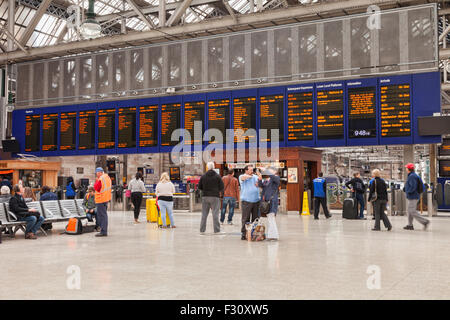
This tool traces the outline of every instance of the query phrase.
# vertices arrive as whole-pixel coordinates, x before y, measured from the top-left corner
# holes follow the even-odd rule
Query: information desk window
[[[344,111],[343,90],[341,89],[334,90],[318,91],[317,94],[317,103],[318,139],[340,139],[344,138]]]
[[[313,92],[302,92],[296,93],[288,94],[288,141],[309,140],[313,139]]]
[[[115,133],[116,129],[115,126],[115,115],[116,109],[105,109],[98,111],[98,149],[109,149],[115,147]]]
[[[33,152],[40,151],[40,115],[27,115],[26,118],[25,142],[25,151],[28,152]]]
[[[158,123],[158,105],[154,105],[150,106],[141,106],[139,110],[140,111],[139,116],[139,147],[153,147],[158,145],[157,133]]]
[[[245,133],[249,129],[251,128],[256,130],[256,97],[245,97],[243,98],[236,98],[233,100],[234,108],[234,118],[233,120],[235,133],[235,137],[234,139],[236,143],[243,142],[247,142],[256,138],[254,134],[246,137],[236,134],[236,131],[240,129]]]
[[[129,107],[127,108],[119,108],[118,113],[119,111],[118,125],[119,129],[118,140],[118,148],[132,148],[136,147],[136,107]]]
[[[223,139],[223,144],[227,143],[226,142],[226,130],[229,129],[229,117],[230,99],[219,99],[213,100],[208,101],[208,129],[217,129],[221,132]],[[216,143],[215,137],[210,137],[210,143]]]
[[[57,127],[58,115],[57,113],[55,114],[43,114],[42,137],[43,141],[42,142],[42,151],[52,151],[57,150]]]
[[[279,133],[279,141],[284,141],[284,132],[283,128],[284,116],[283,108],[284,102],[284,95],[271,95],[267,96],[260,96],[260,129],[267,129],[267,139],[260,140],[262,141],[271,142],[271,131],[277,129]]]
[[[196,102],[185,102],[184,109],[184,128],[190,133],[191,139],[186,139],[185,144],[201,144],[202,142],[203,136],[205,104],[205,101],[198,101]],[[194,135],[194,121],[201,121],[202,134],[199,141]]]
[[[410,84],[400,84],[398,85],[389,85],[380,87],[381,124],[382,137],[391,137],[410,136],[411,132],[410,109]]]
[[[79,111],[79,149],[84,150],[95,149],[95,122],[96,110],[90,110],[88,111]]]
[[[349,138],[371,138],[376,137],[376,87],[361,87],[357,88],[348,88],[348,104]]]
[[[179,143],[179,141],[171,141],[171,136],[173,132],[181,127],[181,103],[173,103],[171,104],[163,104],[161,107],[161,146],[173,146]]]
[[[67,113],[61,113],[60,132],[60,150],[64,151],[65,150],[74,150],[76,147],[76,112],[69,112]]]

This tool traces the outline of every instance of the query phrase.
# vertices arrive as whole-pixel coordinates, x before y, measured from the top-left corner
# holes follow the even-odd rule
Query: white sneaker
[[[201,237],[202,236],[205,235],[205,232],[200,232]]]
[[[223,231],[218,231],[220,232],[216,232],[213,234],[218,235],[222,235],[227,233]]]

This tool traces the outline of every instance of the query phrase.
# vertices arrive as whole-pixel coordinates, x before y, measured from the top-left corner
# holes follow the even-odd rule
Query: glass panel
[[[338,70],[342,70],[343,66],[343,25],[342,21],[332,21],[334,22],[324,23],[324,42],[325,58],[324,69],[325,71]],[[343,72],[327,72],[323,75],[326,77],[330,77],[339,76],[343,75]]]
[[[229,54],[230,58],[229,69],[229,80],[240,80],[245,78],[245,40],[244,35],[238,35],[229,37]]]
[[[351,74],[362,74],[371,72],[369,68],[371,64],[371,33],[367,26],[367,17],[354,19],[350,20],[351,38],[351,68],[360,68],[357,70],[353,70]]]
[[[180,86],[181,84],[181,44],[176,44],[172,45],[168,45],[168,85],[172,87]]]
[[[311,72],[317,71],[317,28],[316,24],[301,26],[298,28],[299,38],[299,52],[298,56],[299,62],[299,73],[301,74],[300,79],[316,78],[316,74],[311,74]]]
[[[64,88],[63,97],[64,101],[73,101],[74,99],[75,94],[76,76],[76,61],[73,59],[69,59],[64,61],[64,68],[63,72],[64,78],[63,77]]]
[[[95,83],[96,89],[96,94],[105,94],[111,92],[108,74],[110,66],[110,61],[108,54],[101,54],[95,56],[96,62],[96,85]]]
[[[81,98],[82,100],[91,99],[92,89],[92,72],[93,68],[92,63],[92,59],[91,57],[87,57],[85,58],[81,58],[80,60],[81,64],[80,87],[80,92]]]
[[[275,69],[275,76],[290,76],[292,73],[292,45],[291,28],[283,28],[285,29],[275,30],[274,34],[275,48],[275,59],[274,63]],[[292,77],[282,77],[276,79],[276,81],[287,81],[292,79]]]
[[[149,50],[149,62],[150,72],[149,87],[152,88],[158,88],[162,87],[162,66],[163,62],[162,53],[162,48],[160,47],[151,47],[147,50]]]
[[[120,51],[122,52],[117,52],[113,53],[113,92],[121,94],[125,94],[126,86],[126,77],[127,77],[126,73],[125,62],[126,56],[124,51]]]
[[[191,87],[192,83],[197,85],[202,82],[202,41],[196,41],[194,42],[188,42],[187,45],[187,78],[188,90],[192,90]]]
[[[33,90],[33,100],[35,100],[33,104],[36,105],[44,104],[45,103],[42,99],[44,98],[44,83],[43,79],[44,71],[44,63],[37,63],[32,67],[34,68],[33,73],[33,84],[32,82]]]
[[[380,66],[385,66],[381,68],[380,67],[380,71],[395,71],[400,69],[396,64],[400,63],[400,54],[399,31],[399,13],[392,13],[388,14],[381,14],[381,27],[379,31],[379,56]]]
[[[268,75],[268,35],[267,31],[263,31],[265,32],[260,32],[252,33],[251,38],[251,77],[256,79],[262,78],[266,78]],[[253,83],[257,83],[257,80],[251,82]]]
[[[25,106],[25,107],[30,103],[25,101],[30,100],[29,94],[30,74],[30,65],[26,64],[28,65],[18,65],[17,86],[17,95],[16,102],[17,106]]]
[[[48,97],[49,99],[54,98],[58,98],[59,96],[60,81],[61,77],[60,62],[58,61],[52,61],[48,63]],[[58,101],[56,100],[49,100],[50,103],[54,103]]]
[[[144,53],[143,49],[139,49],[141,50],[132,50],[131,53],[131,64],[130,68],[131,72],[131,87],[130,89],[134,90],[139,90],[144,88],[144,76],[145,78],[144,69],[144,64],[143,66],[144,58]],[[138,91],[138,94],[143,94],[143,92],[142,91]]]
[[[434,32],[432,24],[433,23],[431,10],[428,8],[423,8],[425,9],[412,10],[408,12],[408,19],[409,31],[408,38],[409,62],[418,62],[434,60],[435,50],[435,45]],[[415,69],[429,67],[433,67],[434,63],[422,63],[418,64],[413,64],[408,67],[411,69]]]
[[[223,41],[223,38],[213,39],[208,40],[208,82],[212,83],[219,82],[223,81]],[[222,84],[217,84],[217,87],[222,87]]]

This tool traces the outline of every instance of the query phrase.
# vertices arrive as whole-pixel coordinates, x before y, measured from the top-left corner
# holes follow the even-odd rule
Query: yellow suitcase
[[[147,222],[153,222],[151,223],[157,222],[158,218],[158,213],[156,205],[156,199],[147,199],[146,202],[146,214]]]

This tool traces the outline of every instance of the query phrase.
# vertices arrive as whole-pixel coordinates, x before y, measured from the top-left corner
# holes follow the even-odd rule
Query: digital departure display
[[[45,114],[42,116],[43,120],[42,127],[42,151],[53,151],[57,150],[57,134],[58,124],[57,126],[58,118],[58,114],[56,113],[54,114]]]
[[[298,93],[294,93],[288,94],[288,141],[309,140],[313,140],[313,92],[300,92]]]
[[[157,133],[158,131],[158,105],[154,105],[150,106],[141,106],[139,109],[139,147],[153,147],[158,145]]]
[[[41,116],[39,115],[26,115],[25,119],[26,123],[25,138],[25,151],[28,152],[35,152],[40,150],[40,120]]]
[[[88,111],[79,111],[79,142],[78,149],[83,150],[89,150],[95,148],[95,124],[96,110],[90,110]]]
[[[349,138],[371,138],[376,137],[376,87],[361,87],[357,88],[348,88],[348,126]]]
[[[450,138],[444,138],[443,137],[441,146],[439,148],[439,156],[450,156]]]
[[[185,102],[184,109],[184,127],[190,134],[190,139],[185,136],[185,144],[201,144],[203,136],[204,130],[204,119],[205,105],[205,101],[198,101],[196,102]],[[194,121],[201,121],[201,136],[197,137],[194,136]]]
[[[64,151],[65,150],[74,150],[76,147],[76,112],[68,112],[66,113],[61,113],[60,128],[60,150]]]
[[[388,85],[380,87],[381,126],[381,133],[382,137],[392,137],[409,136],[411,133],[410,106],[410,84],[400,84],[398,85]]]
[[[218,129],[222,134],[224,145],[226,142],[226,130],[230,128],[229,122],[230,106],[230,99],[218,99],[216,100],[210,100],[208,103],[208,128]],[[210,137],[210,143],[216,143],[215,137]]]
[[[116,131],[115,124],[115,109],[104,109],[98,111],[98,149],[109,149],[115,147],[115,129]]]
[[[118,113],[119,113],[118,118],[118,148],[132,148],[136,147],[136,107],[128,107],[126,108],[119,108]]]
[[[235,132],[240,129],[245,133],[249,129],[256,129],[256,97],[246,97],[242,98],[236,98],[233,100],[234,108],[234,116],[233,120],[235,133],[235,142],[247,142],[256,138],[257,137],[253,134],[245,137],[241,134],[239,135]]]
[[[181,128],[181,103],[173,103],[171,104],[163,104],[161,107],[161,146],[173,146],[179,143],[179,141],[171,141],[171,136],[173,132],[177,129]]]
[[[260,96],[260,129],[267,129],[267,139],[261,139],[261,141],[271,142],[271,131],[277,129],[279,133],[279,142],[284,140],[283,128],[284,118],[284,95],[278,95]]]
[[[318,139],[340,139],[344,138],[344,110],[343,89],[333,89],[335,90],[317,91],[317,107]]]
[[[450,160],[439,160],[439,176],[442,177],[450,177]]]

